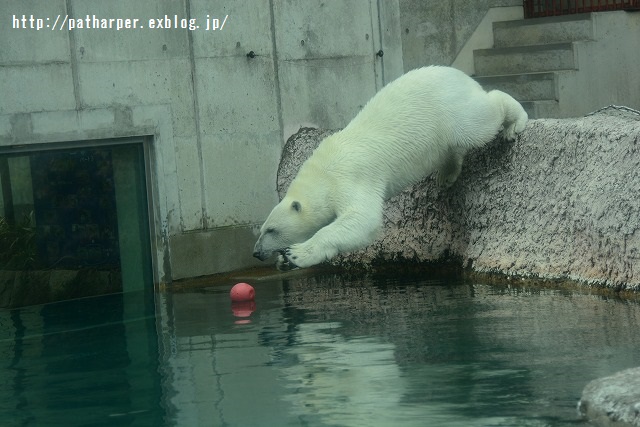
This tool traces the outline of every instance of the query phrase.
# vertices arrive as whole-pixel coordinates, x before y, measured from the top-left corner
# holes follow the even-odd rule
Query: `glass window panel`
[[[7,150],[0,152],[0,307],[12,307],[103,294],[143,290],[153,288],[147,203],[147,191],[144,148],[143,141],[138,139],[129,143],[105,144],[90,143],[76,148],[42,149],[19,152]]]

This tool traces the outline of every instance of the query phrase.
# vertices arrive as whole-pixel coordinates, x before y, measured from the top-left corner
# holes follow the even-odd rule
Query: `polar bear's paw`
[[[279,271],[283,271],[283,272],[292,270],[298,268],[298,266],[294,264],[283,254],[279,254],[277,257],[276,262],[276,267]]]
[[[455,182],[459,176],[460,170],[454,171],[449,171],[449,173],[441,169],[437,174],[436,179],[436,184],[439,188],[446,189],[450,188]]]
[[[313,257],[311,251],[307,249],[301,244],[295,244],[288,248],[284,252],[284,257],[289,265],[293,265],[293,268],[298,267],[304,268],[316,264],[312,261]]]
[[[511,142],[516,140],[516,136],[520,133],[525,129],[528,118],[527,113],[523,111],[520,115],[517,120],[505,126],[503,130],[503,136],[507,141]]]
[[[516,139],[517,133],[519,133],[516,129],[516,123],[512,123],[503,130],[503,137],[506,141],[511,142],[515,141]]]
[[[295,268],[297,267],[304,268],[319,264],[327,260],[329,257],[312,245],[307,242],[295,244],[285,250],[283,258],[286,259],[287,263]]]

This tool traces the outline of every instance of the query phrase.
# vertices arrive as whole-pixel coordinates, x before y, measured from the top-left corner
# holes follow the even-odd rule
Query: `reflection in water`
[[[0,418],[3,426],[352,426],[556,426],[587,425],[577,418],[576,405],[583,387],[592,379],[640,364],[640,304],[567,291],[538,290],[411,278],[379,279],[325,276],[282,281],[256,281],[256,305],[240,311],[230,303],[228,286],[156,295],[155,317],[150,295],[139,293],[102,297],[12,310],[0,310],[0,376],[5,387],[0,388]]]
[[[371,425],[513,426],[572,425],[581,424],[575,408],[582,389],[590,379],[640,364],[640,338],[634,333],[640,325],[640,308],[638,304],[577,293],[415,280],[348,280],[339,276],[256,283],[257,309],[248,325],[235,325],[226,289],[211,288],[200,293],[170,294],[163,300],[170,319],[163,327],[166,370],[172,374],[172,402],[174,425],[194,425],[205,420],[215,420],[214,425]]]
[[[281,367],[281,378],[286,381],[289,393],[283,399],[290,404],[289,411],[301,419],[308,421],[323,421],[330,424],[347,425],[392,425],[398,422],[397,413],[401,395],[406,390],[407,384],[394,360],[394,346],[369,337],[361,337],[346,339],[340,335],[341,323],[318,323],[316,324],[301,324],[296,334],[296,345],[289,348],[287,356],[296,362]]]
[[[62,426],[163,425],[159,380],[154,316],[144,314],[149,312],[149,296],[139,293],[125,296],[121,294],[11,310],[0,310],[0,358],[2,365],[0,372],[3,386],[0,390],[0,418],[2,426]]]

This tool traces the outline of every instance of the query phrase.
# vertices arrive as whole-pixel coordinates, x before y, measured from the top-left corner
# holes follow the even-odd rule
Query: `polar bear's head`
[[[260,235],[254,247],[253,256],[263,261],[270,257],[275,252],[280,252],[294,244],[303,242],[309,239],[319,228],[313,218],[313,213],[309,211],[309,207],[304,204],[300,201],[286,197],[277,205],[276,205],[260,229]]]

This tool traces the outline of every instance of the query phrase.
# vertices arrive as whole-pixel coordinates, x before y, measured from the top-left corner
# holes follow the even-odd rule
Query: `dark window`
[[[80,148],[36,149],[31,147],[0,151],[0,307],[17,306],[117,292],[142,290],[153,286],[151,264],[148,214],[145,151],[144,140],[137,139],[98,144],[76,144]]]

